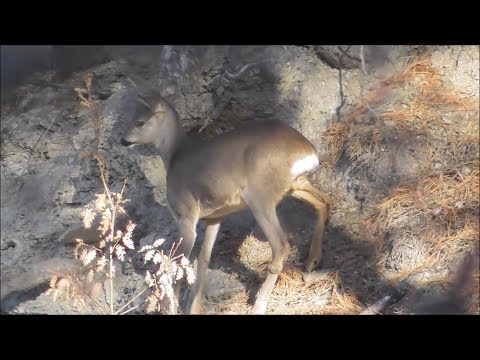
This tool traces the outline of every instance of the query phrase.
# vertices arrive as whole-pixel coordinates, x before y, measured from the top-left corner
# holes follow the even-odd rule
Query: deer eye
[[[143,127],[141,126],[145,125],[145,121],[138,121],[135,126],[136,127]]]

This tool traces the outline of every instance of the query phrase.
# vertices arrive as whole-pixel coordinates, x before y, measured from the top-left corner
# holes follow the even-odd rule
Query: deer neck
[[[188,138],[185,131],[182,127],[178,120],[174,120],[167,132],[168,136],[159,136],[154,143],[155,147],[158,149],[163,162],[166,169],[170,169],[171,162],[174,156],[181,148],[185,146],[188,141]]]

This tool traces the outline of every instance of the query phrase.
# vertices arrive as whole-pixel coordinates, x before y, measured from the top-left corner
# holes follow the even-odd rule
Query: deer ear
[[[152,111],[153,111],[153,105],[144,97],[140,95],[138,95],[138,100],[149,109]]]
[[[163,102],[164,101],[162,97],[161,97],[159,93],[151,89],[146,89],[148,90],[143,91],[140,93],[138,93],[138,97],[140,101],[144,103],[148,108],[155,112],[155,111],[158,106],[158,104]]]

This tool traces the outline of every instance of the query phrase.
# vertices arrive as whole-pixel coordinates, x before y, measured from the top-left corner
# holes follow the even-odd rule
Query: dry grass
[[[354,222],[362,218],[363,227],[362,237],[377,245],[372,260],[374,270],[386,285],[395,285],[406,279],[414,287],[454,283],[454,264],[477,245],[479,240],[479,148],[478,99],[450,86],[440,75],[428,54],[419,58],[412,58],[402,70],[381,80],[366,92],[363,99],[354,104],[341,121],[333,125],[323,134],[326,150],[321,159],[333,168],[344,159],[364,182],[375,183],[376,187],[371,189],[364,214],[357,214],[348,221]],[[331,276],[309,285],[302,281],[302,270],[291,261],[287,263],[277,282],[267,310],[268,314],[347,314],[358,313],[366,307],[357,300],[359,296],[370,301],[382,295],[382,285],[373,281],[368,294],[352,286],[353,276],[349,273],[366,264],[357,258],[349,259],[346,251],[340,255]],[[270,258],[269,248],[261,250],[247,247],[239,254],[255,271],[264,272]],[[332,197],[344,202],[346,198],[342,185],[332,189]],[[470,309],[478,308],[478,291],[467,294],[471,298]],[[388,241],[391,247],[387,252],[384,246]],[[471,276],[478,279],[478,268]],[[387,259],[392,269],[386,269]],[[343,209],[342,203],[333,208]]]
[[[478,120],[478,99],[466,95],[456,89],[449,89],[440,79],[438,71],[432,66],[429,55],[419,58],[412,58],[402,71],[382,79],[364,94],[364,98],[357,102],[340,122],[327,129],[323,135],[324,142],[327,149],[327,160],[330,165],[336,164],[343,153],[347,155],[354,165],[361,166],[373,166],[385,150],[381,142],[422,134],[432,127],[436,130],[442,130],[447,133],[446,123],[449,123],[449,113],[461,113],[467,116],[474,111],[473,117]],[[466,142],[472,142],[478,144],[478,121],[471,121],[465,131],[458,135],[457,146]],[[371,113],[369,108],[374,109],[376,114]]]
[[[271,249],[268,242],[264,241],[261,241],[254,236],[249,234],[244,240],[239,248],[238,247],[237,255],[240,259],[247,267],[256,271],[265,271],[272,256]]]
[[[465,223],[478,217],[479,202],[479,172],[478,168],[468,175],[463,175],[457,170],[427,177],[409,186],[398,188],[389,196],[377,205],[378,210],[373,214],[371,223],[374,227],[383,231],[415,226],[430,225],[432,221],[444,225],[445,230],[459,228]]]
[[[348,293],[344,290],[338,273],[333,271],[314,281],[307,283],[301,277],[306,274],[299,264],[299,252],[294,247],[284,266],[283,270],[280,274],[268,304],[267,311],[268,315],[283,314],[356,314],[365,308],[359,303],[354,295]],[[255,272],[263,280],[266,276],[269,263],[271,259],[271,251],[267,242],[263,242],[250,235],[243,242],[238,251],[239,259],[243,264]],[[252,309],[248,302],[248,295],[245,291],[235,295],[228,299],[214,302],[206,302],[206,308],[211,309],[206,313],[213,314],[250,314]]]
[[[409,186],[396,189],[392,194],[377,204],[377,209],[366,222],[368,227],[374,229],[377,237],[389,232],[391,238],[395,239],[391,254],[397,254],[395,259],[397,271],[389,276],[391,281],[400,281],[417,273],[448,268],[455,259],[472,250],[478,243],[480,234],[479,229],[479,174],[478,167],[469,175],[463,175],[457,171],[427,177]],[[380,259],[379,264],[383,264],[390,254],[383,254]],[[440,276],[438,280],[446,280]]]
[[[297,268],[292,267],[287,265],[279,277],[269,301],[266,314],[271,315],[320,315],[339,314],[343,315],[356,314],[363,310],[364,306],[359,303],[354,295],[346,293],[339,285],[339,281],[335,273],[325,279],[307,285],[302,279],[303,272]],[[248,302],[248,295],[245,291],[235,295],[228,299],[215,302],[206,302],[206,308],[212,309],[207,314],[233,314],[237,315],[250,314],[252,309]]]
[[[409,278],[419,286],[437,283],[447,284],[452,282],[452,264],[479,244],[479,227],[479,153],[480,149],[478,96],[466,94],[451,85],[432,64],[430,54],[410,59],[402,71],[384,78],[367,91],[363,99],[353,106],[340,122],[332,126],[323,134],[326,150],[323,158],[333,168],[345,160],[363,182],[372,184],[366,199],[367,212],[357,215],[363,222],[364,236],[377,243],[377,271],[384,276],[387,282],[396,283]],[[472,308],[478,308],[478,290],[473,298]],[[342,192],[343,188],[338,186],[331,191]],[[478,268],[472,276],[478,278]],[[386,269],[387,259],[390,264],[390,270]],[[341,198],[340,194],[331,194],[336,198]],[[384,246],[388,241],[389,249]]]
[[[286,267],[280,276],[269,303],[267,310],[267,314],[355,314],[360,312],[363,308],[354,295],[346,293],[343,289],[337,273],[333,272],[329,274],[325,277],[311,283],[306,284],[302,279],[303,271],[297,267]]]
[[[244,291],[236,294],[227,299],[213,302],[206,299],[204,301],[204,307],[206,310],[205,314],[218,315],[243,315],[250,314],[251,310],[251,306],[247,304],[248,300],[248,294]]]

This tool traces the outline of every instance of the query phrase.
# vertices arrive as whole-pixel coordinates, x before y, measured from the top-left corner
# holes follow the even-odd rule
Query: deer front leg
[[[198,258],[198,266],[196,284],[189,312],[191,314],[200,314],[202,311],[202,301],[204,297],[205,282],[206,280],[212,249],[216,239],[220,226],[220,219],[215,221],[207,222],[204,241]]]
[[[178,224],[179,232],[181,237],[181,241],[175,253],[175,257],[183,254],[188,260],[192,249],[196,238],[196,226],[198,222],[198,216],[190,217],[183,217],[178,220]],[[179,302],[180,304],[180,291],[185,282],[183,278],[176,282],[174,290],[174,295],[177,302],[174,309],[173,313],[177,313]],[[177,261],[181,261],[180,257]]]

